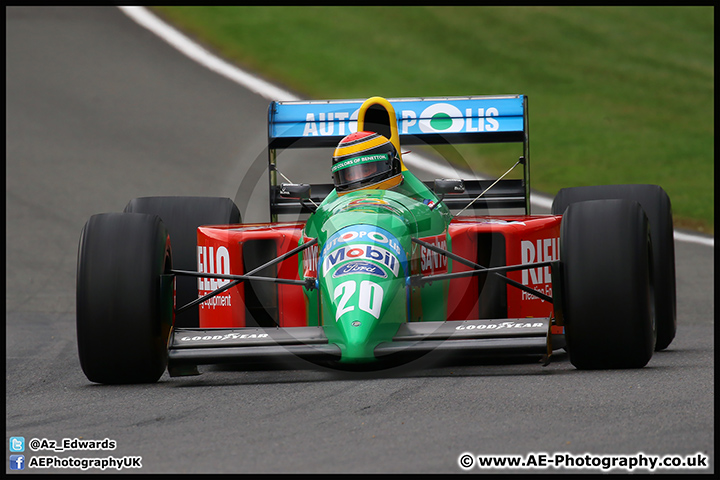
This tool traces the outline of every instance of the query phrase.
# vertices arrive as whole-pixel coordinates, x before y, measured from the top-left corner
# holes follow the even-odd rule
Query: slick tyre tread
[[[616,199],[589,201],[569,204],[561,223],[560,254],[562,273],[562,297],[566,339],[571,363],[578,369],[639,368],[646,365],[652,356],[655,345],[654,296],[652,281],[652,250],[648,218],[638,203],[626,200]]]
[[[82,370],[90,381],[107,384],[156,382],[162,375],[167,365],[167,342],[172,325],[172,288],[162,287],[162,275],[171,269],[172,261],[169,235],[160,218],[153,215],[114,213],[92,215],[82,230],[78,253],[76,323],[79,356]]]
[[[197,271],[197,228],[202,225],[220,225],[241,223],[241,215],[238,208],[231,199],[218,197],[160,196],[134,198],[128,204],[123,211],[159,215],[169,232],[173,248],[173,265],[176,270]],[[197,279],[189,276],[177,276],[176,281],[176,307],[181,307],[198,298]],[[198,328],[199,324],[198,307],[186,310],[176,316],[176,327]]]
[[[653,280],[655,292],[655,308],[657,331],[656,351],[662,350],[668,347],[675,337],[677,328],[676,297],[676,284],[673,221],[671,203],[667,194],[659,185],[641,184],[628,184],[624,185],[607,185],[564,188],[559,191],[553,202],[551,213],[555,215],[562,215],[570,204],[582,201],[606,199],[622,199],[638,201],[649,219],[653,246]]]

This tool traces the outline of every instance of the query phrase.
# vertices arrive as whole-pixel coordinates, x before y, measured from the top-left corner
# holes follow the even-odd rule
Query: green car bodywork
[[[411,318],[412,304],[420,299],[423,320],[444,320],[446,313],[448,281],[440,281],[420,289],[409,286],[409,275],[418,272],[418,246],[410,239],[444,235],[449,246],[448,226],[452,218],[449,209],[413,174],[405,169],[402,184],[388,190],[359,190],[340,196],[333,190],[308,219],[305,229],[305,238],[318,238],[319,252],[316,291],[306,291],[308,324],[322,326],[329,342],[337,345],[342,353],[341,362],[350,363],[375,361],[374,349],[381,342],[391,341],[400,326]]]

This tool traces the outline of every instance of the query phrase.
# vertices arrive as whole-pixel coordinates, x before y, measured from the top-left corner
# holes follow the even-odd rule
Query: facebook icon
[[[9,457],[10,463],[10,469],[13,470],[24,470],[24,466],[25,460],[24,455],[12,455]]]

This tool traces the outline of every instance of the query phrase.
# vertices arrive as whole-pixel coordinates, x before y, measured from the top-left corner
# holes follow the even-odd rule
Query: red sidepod
[[[241,275],[297,247],[303,235],[304,222],[255,224],[212,226],[199,227],[197,244],[198,272],[205,273]],[[201,328],[223,327],[228,328],[249,326],[246,318],[245,281],[199,305],[199,322]],[[279,327],[307,326],[305,301],[302,286],[269,283],[265,286],[276,290],[277,308],[272,310],[277,312]],[[277,273],[277,278],[299,279],[298,256],[294,255],[276,264],[276,268],[269,268],[256,274],[257,276],[272,277]],[[198,279],[199,295],[204,295],[230,282],[229,280],[202,278]],[[258,258],[258,250],[253,246],[261,244],[268,253],[267,257]],[[252,262],[253,268],[247,268],[247,264]]]
[[[449,228],[453,253],[487,267],[559,260],[560,216],[531,216],[477,217],[459,217],[453,220]],[[482,278],[478,275],[451,280],[448,303],[448,320],[476,319],[489,317],[483,301],[501,304],[499,309],[509,318],[547,317],[553,314],[553,305],[540,298],[510,285],[504,285],[499,294],[506,294],[505,300],[492,297],[484,299],[478,294]],[[507,277],[552,297],[551,267],[539,267],[520,271],[507,272]],[[472,268],[453,261],[452,272],[468,271]]]

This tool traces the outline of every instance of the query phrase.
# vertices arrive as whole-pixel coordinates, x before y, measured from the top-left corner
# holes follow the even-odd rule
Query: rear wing
[[[376,131],[391,139],[397,146],[474,143],[523,143],[523,180],[501,180],[479,204],[489,207],[511,208],[516,207],[525,208],[526,214],[530,214],[529,193],[529,153],[527,107],[527,97],[523,95],[383,99],[377,96],[367,100],[275,101],[270,103],[268,113],[268,137],[271,220],[277,221],[277,214],[304,213],[311,212],[300,201],[282,197],[277,180],[277,149],[335,147],[342,138],[358,129],[358,122],[366,130]],[[462,197],[448,197],[443,201],[451,208],[461,208],[483,191],[488,185],[487,181],[465,180],[466,192]],[[311,200],[319,204],[332,190],[333,184],[311,184]]]

